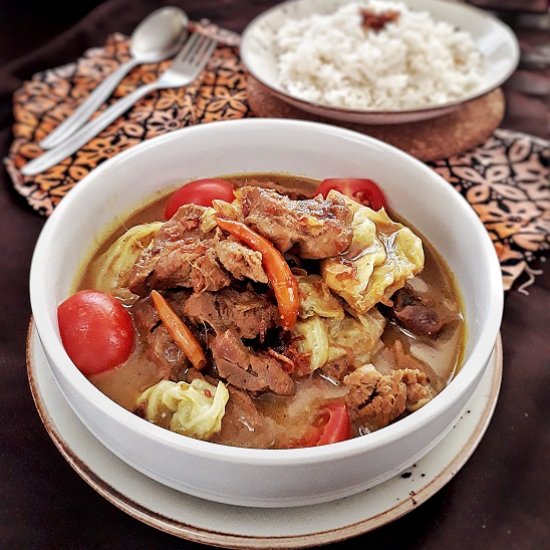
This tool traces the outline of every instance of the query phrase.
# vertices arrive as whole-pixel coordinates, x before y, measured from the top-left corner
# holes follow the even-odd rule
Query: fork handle
[[[23,175],[28,176],[36,175],[53,166],[72,154],[84,145],[125,112],[136,102],[143,97],[155,90],[163,87],[158,81],[138,87],[135,91],[116,102],[99,115],[73,134],[69,139],[26,164],[21,171]]]
[[[74,112],[42,140],[39,144],[42,149],[50,149],[58,145],[82,126],[105,101],[123,78],[131,69],[140,63],[139,59],[133,58],[121,65],[100,84],[94,90],[80,105]]]

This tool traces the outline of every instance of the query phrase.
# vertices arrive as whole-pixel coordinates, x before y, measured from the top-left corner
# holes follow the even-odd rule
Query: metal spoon
[[[152,13],[138,25],[132,34],[130,46],[131,59],[123,64],[106,78],[71,115],[42,140],[39,144],[43,149],[49,149],[59,144],[81,127],[111,94],[123,77],[134,67],[143,63],[156,63],[173,56],[181,47],[187,36],[188,17],[181,9],[174,7],[164,7]]]

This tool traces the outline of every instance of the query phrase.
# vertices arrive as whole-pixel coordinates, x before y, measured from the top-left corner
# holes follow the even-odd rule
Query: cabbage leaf
[[[311,372],[323,366],[328,361],[329,346],[327,325],[321,317],[315,315],[305,320],[298,320],[293,330],[293,336],[299,336],[296,342],[297,350],[301,355],[309,356],[310,366]]]
[[[298,284],[300,299],[300,307],[299,316],[304,319],[308,318],[314,315],[318,315],[322,317],[344,319],[344,310],[337,298],[332,295],[327,285],[319,275],[301,275],[296,277]]]
[[[387,301],[395,291],[403,287],[406,281],[421,271],[424,266],[424,253],[421,239],[405,226],[390,219],[383,208],[375,211],[348,198],[344,197],[353,214],[352,225],[353,236],[349,249],[341,256],[326,259],[321,261],[321,274],[328,287],[335,293],[343,298],[356,313],[367,313],[376,303]]]
[[[322,367],[327,363],[346,357],[350,360],[351,366],[356,368],[368,362],[381,345],[381,336],[385,326],[385,318],[376,309],[357,318],[345,314],[341,319],[335,318],[323,318],[317,315],[313,315],[305,320],[298,320],[293,331],[293,337],[297,337],[296,344],[298,353],[309,358],[309,366],[312,371]]]
[[[329,349],[328,360],[333,361],[346,356],[350,359],[352,366],[356,368],[370,362],[372,356],[382,344],[381,337],[384,330],[386,321],[382,314],[376,308],[355,318],[348,315],[342,320],[328,320],[328,327]]]
[[[206,234],[213,230],[217,227],[216,218],[216,213],[215,209],[211,207],[207,207],[203,213],[200,218],[200,224],[199,226],[202,233]]]
[[[196,379],[189,384],[184,382],[174,382],[164,379],[143,392],[138,400],[138,406],[143,407],[145,419],[168,428],[172,431],[195,438],[205,440],[209,439],[221,430],[221,425],[229,395],[228,389],[222,381],[216,387],[204,380]]]
[[[135,226],[129,229],[115,241],[111,245],[107,250],[92,263],[91,270],[92,285],[93,289],[115,294],[120,294],[119,290],[127,288],[130,271],[144,249],[150,245],[163,223],[159,221]]]

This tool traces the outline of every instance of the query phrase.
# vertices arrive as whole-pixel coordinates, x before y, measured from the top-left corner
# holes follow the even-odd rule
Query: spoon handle
[[[98,116],[86,124],[69,137],[70,138],[26,164],[21,170],[24,176],[36,175],[56,164],[72,154],[92,139],[111,123],[129,109],[133,104],[146,95],[155,90],[163,87],[166,85],[160,81],[156,81],[151,83],[141,86],[131,93],[110,106]]]
[[[112,93],[118,84],[131,69],[140,63],[138,59],[132,58],[120,66],[97,86],[94,90],[81,104],[74,112],[42,140],[39,144],[42,149],[50,149],[58,145],[82,126],[105,101]]]

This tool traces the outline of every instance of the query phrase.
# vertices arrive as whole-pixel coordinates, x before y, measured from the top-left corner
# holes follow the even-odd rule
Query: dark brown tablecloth
[[[333,544],[332,548],[345,548],[357,542],[362,548],[406,548],[427,550],[500,549],[537,550],[550,547],[550,435],[548,416],[550,381],[550,272],[545,262],[534,267],[544,268],[526,294],[520,293],[518,284],[507,294],[502,329],[504,352],[504,372],[500,397],[489,429],[472,457],[451,482],[429,500],[404,517],[377,530],[348,541]],[[7,174],[2,169],[0,197],[1,276],[0,355],[0,548],[45,549],[72,548],[146,549],[197,548],[201,545],[172,537],[132,519],[99,496],[65,462],[45,432],[33,404],[27,383],[25,361],[25,337],[29,319],[28,276],[33,247],[44,222],[13,189]],[[39,70],[74,60],[86,47],[102,43],[109,32],[130,32],[137,22],[164,2],[119,0],[104,3],[63,34],[58,34],[94,5],[92,1],[61,8],[45,9],[43,5],[33,17],[33,2],[0,3],[0,132],[0,155],[5,157],[11,138],[11,95],[23,80]],[[276,1],[188,0],[178,2],[194,20],[206,17],[227,28],[240,32],[251,18]],[[531,77],[528,66],[513,83],[505,126],[548,137],[540,113],[541,99],[524,93],[520,84]],[[548,79],[547,71],[535,76]]]

